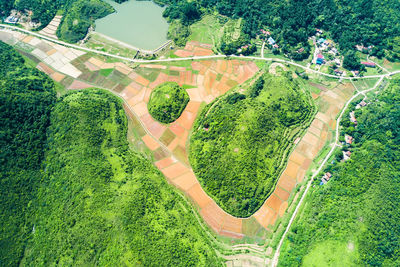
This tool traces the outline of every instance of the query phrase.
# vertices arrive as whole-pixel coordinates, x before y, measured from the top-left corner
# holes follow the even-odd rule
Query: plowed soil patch
[[[75,79],[71,85],[70,85],[68,89],[77,90],[89,88],[94,86],[88,84],[87,83],[76,80]]]
[[[160,147],[160,146],[157,141],[152,138],[151,136],[147,135],[143,136],[142,139],[143,141],[149,149],[153,151]]]
[[[180,176],[173,180],[174,183],[184,191],[186,191],[188,190],[197,183],[197,180],[193,172],[190,171]]]
[[[199,183],[196,183],[188,192],[188,194],[199,207],[201,209],[211,202],[211,199],[209,198],[201,187]]]
[[[214,202],[210,202],[207,206],[201,209],[201,213],[203,217],[207,223],[214,231],[219,232],[222,226],[222,223],[225,216],[225,214],[219,206]]]

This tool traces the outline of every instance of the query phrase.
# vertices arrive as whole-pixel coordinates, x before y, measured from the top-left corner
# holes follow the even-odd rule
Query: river
[[[123,42],[135,47],[147,50],[154,50],[166,41],[167,41],[168,23],[162,16],[162,14],[165,8],[159,6],[150,1],[139,1],[131,0],[121,4],[118,4],[110,0],[103,0],[111,5],[115,8],[116,12],[96,21],[96,27],[95,31],[102,34]]]

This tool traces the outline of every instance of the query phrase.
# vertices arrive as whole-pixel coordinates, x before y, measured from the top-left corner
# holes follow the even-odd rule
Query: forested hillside
[[[132,265],[155,266],[219,266],[221,263],[210,243],[205,231],[197,220],[190,205],[168,184],[165,179],[148,160],[130,149],[127,140],[127,120],[120,101],[115,96],[100,90],[90,90],[70,93],[57,101],[53,82],[44,74],[35,69],[26,67],[23,58],[8,45],[0,43],[0,60],[2,66],[0,74],[0,266],[34,266],[60,265],[81,266],[95,265],[108,266]]]
[[[341,0],[291,0],[287,1],[275,0],[262,1],[256,0],[202,0],[188,3],[184,0],[153,0],[157,2],[169,5],[163,14],[172,20],[179,19],[184,26],[199,18],[199,14],[191,10],[200,10],[204,13],[209,13],[215,10],[220,14],[235,19],[240,17],[244,19],[242,30],[250,39],[260,33],[260,28],[269,29],[284,53],[290,53],[300,48],[309,46],[307,41],[309,36],[315,34],[315,28],[321,28],[330,32],[334,41],[338,42],[343,53],[354,49],[355,44],[374,45],[375,47],[372,53],[379,56],[386,56],[392,59],[400,59],[400,46],[398,45],[400,36],[400,25],[396,22],[400,20],[400,2],[396,0],[389,0],[385,1],[377,0],[368,1],[364,0],[347,1]]]
[[[34,266],[51,265],[72,265],[77,266],[88,265],[111,266],[129,265],[158,266],[219,266],[218,260],[205,235],[187,203],[173,191],[166,181],[150,162],[130,150],[126,139],[127,121],[122,105],[116,97],[106,92],[96,89],[67,94],[57,103],[51,116],[43,175],[38,193],[35,232],[28,246],[27,253],[23,263]]]
[[[350,148],[352,152],[350,160],[329,165],[326,169],[333,175],[327,185],[319,186],[320,179],[316,180],[304,207],[288,235],[279,259],[280,266],[400,266],[400,200],[398,196],[400,188],[400,79],[392,81],[391,86],[364,108],[359,109],[356,113],[358,124],[352,133],[354,141]]]
[[[263,203],[273,190],[277,179],[284,165],[284,161],[291,144],[302,129],[307,126],[314,114],[312,102],[299,83],[291,78],[291,73],[289,72],[280,77],[275,77],[270,74],[265,74],[252,86],[248,90],[247,94],[229,93],[217,99],[204,108],[195,123],[194,128],[190,141],[190,161],[194,171],[205,190],[223,209],[233,215],[240,217],[247,217],[254,213]]]
[[[56,98],[53,82],[46,76],[37,70],[26,66],[24,59],[9,46],[0,41],[0,61],[2,66],[0,70],[0,266],[15,266],[22,257],[26,241],[30,236],[33,226],[31,218],[34,211],[32,205],[41,175],[41,165],[46,139],[46,130],[49,123],[50,112]]]

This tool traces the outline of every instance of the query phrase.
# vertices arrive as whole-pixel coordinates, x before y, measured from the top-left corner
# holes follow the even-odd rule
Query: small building
[[[332,175],[330,172],[326,172],[328,173],[325,173],[321,179],[321,181],[325,181],[325,183],[331,179]]]
[[[349,136],[350,135],[345,135],[345,140],[346,144],[352,144],[353,140],[353,137]]]
[[[270,45],[274,45],[276,43],[274,39],[271,37],[270,38],[269,36],[268,41]]]
[[[299,53],[299,54],[304,52],[304,48],[303,47],[299,49],[298,48],[297,53]]]
[[[351,152],[349,151],[343,151],[343,160],[346,161],[350,159],[351,157]]]
[[[274,43],[273,48],[278,49],[279,47],[279,45],[275,44]]]
[[[18,17],[12,15],[10,16],[5,19],[5,23],[14,24],[18,23],[19,19]]]
[[[324,44],[326,41],[326,39],[322,38],[321,38],[317,40],[317,43],[320,45]]]
[[[353,110],[350,114],[350,121],[354,123],[356,126],[358,122],[357,122],[354,111]]]
[[[376,67],[376,64],[372,62],[361,62],[361,64],[367,67],[374,68]]]
[[[367,104],[363,99],[359,104],[361,107],[365,107]]]
[[[336,75],[340,76],[343,75],[343,71],[339,70],[340,69],[335,69],[334,71]]]

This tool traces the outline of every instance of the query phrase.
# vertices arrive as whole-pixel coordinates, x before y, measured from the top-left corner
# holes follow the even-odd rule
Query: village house
[[[349,151],[345,151],[341,152],[343,153],[343,160],[346,161],[350,159],[351,157],[351,152]]]
[[[346,144],[352,144],[353,140],[353,137],[349,136],[350,135],[345,135],[345,140]]]
[[[6,18],[4,22],[7,23],[11,24],[15,24],[18,23],[19,19],[18,17],[11,15],[10,16]]]
[[[321,54],[319,54],[317,55],[316,64],[321,65],[324,63],[324,56]]]
[[[367,104],[363,99],[358,105],[357,103],[356,109],[360,109],[361,107],[365,107]]]
[[[339,70],[340,69],[335,69],[334,71],[336,75],[340,76],[343,75],[343,71]]]
[[[276,43],[274,39],[271,37],[270,38],[269,36],[268,41],[270,45],[274,45]]]
[[[354,111],[353,110],[350,114],[350,121],[354,123],[356,126],[357,124],[358,123],[356,118],[355,115]]]
[[[374,68],[376,67],[376,64],[372,62],[361,62],[361,64],[367,67]]]

